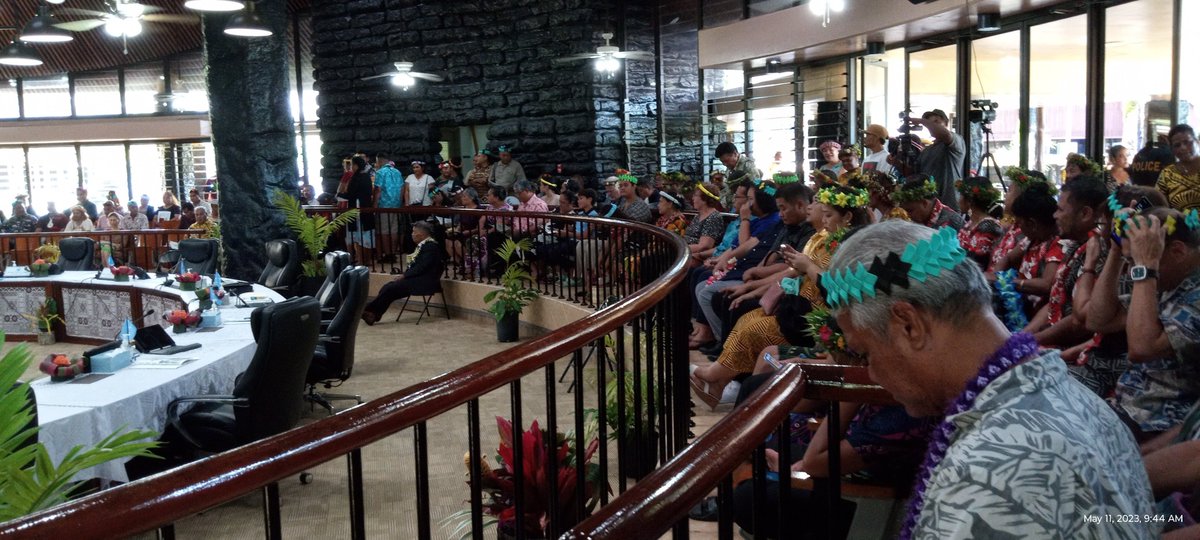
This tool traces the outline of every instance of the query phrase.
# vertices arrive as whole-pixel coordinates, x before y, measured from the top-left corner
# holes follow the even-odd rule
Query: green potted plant
[[[29,401],[27,386],[15,384],[33,359],[32,354],[25,345],[18,345],[6,351],[0,359],[0,410],[5,411],[0,429],[0,469],[4,471],[0,476],[0,521],[8,521],[36,511],[52,507],[83,494],[86,484],[71,480],[79,472],[116,459],[139,456],[154,457],[151,451],[156,445],[157,433],[145,431],[117,432],[106,437],[93,448],[75,447],[57,464],[52,461],[44,445],[36,440],[37,426],[32,422],[34,412]],[[0,342],[5,338],[0,331]]]
[[[296,236],[307,256],[302,262],[302,277],[301,290],[302,294],[312,294],[318,289],[325,275],[325,270],[322,253],[330,236],[359,217],[359,210],[353,209],[346,211],[331,219],[318,213],[311,215],[307,214],[297,199],[281,190],[275,190],[272,203],[283,212],[286,224]]]
[[[50,345],[56,343],[53,325],[56,321],[65,322],[63,318],[58,314],[57,303],[53,298],[46,298],[44,302],[31,314],[22,314],[22,316],[32,322],[34,330],[37,332],[37,342],[41,345]]]
[[[493,253],[505,263],[506,268],[499,279],[501,288],[487,293],[482,300],[489,303],[488,310],[496,317],[498,342],[516,342],[519,337],[519,313],[537,297],[537,292],[527,287],[534,282],[529,269],[529,262],[524,259],[522,253],[532,250],[532,240],[527,237],[518,241],[508,239]]]

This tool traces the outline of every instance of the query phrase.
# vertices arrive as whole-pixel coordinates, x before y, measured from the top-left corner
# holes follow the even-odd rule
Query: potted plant
[[[496,317],[498,342],[516,342],[519,337],[519,315],[523,310],[538,295],[535,291],[526,287],[534,281],[528,267],[530,263],[524,259],[522,253],[532,249],[532,240],[527,237],[518,241],[508,239],[494,252],[507,266],[499,279],[501,288],[487,293],[482,300],[489,303],[488,310]]]
[[[34,313],[30,314],[22,314],[26,319],[30,320],[37,334],[37,342],[41,345],[48,345],[56,343],[53,328],[54,321],[64,321],[62,317],[58,314],[57,303],[53,298],[46,298]]]
[[[191,271],[177,275],[177,280],[182,291],[195,291],[201,278],[201,276],[197,273]]]
[[[301,294],[313,295],[319,287],[325,275],[325,269],[322,254],[331,235],[358,218],[360,210],[354,209],[346,211],[331,219],[319,214],[308,215],[298,200],[281,190],[275,190],[272,203],[284,213],[286,224],[296,236],[307,256],[302,262]]]
[[[110,270],[114,276],[114,280],[118,282],[128,282],[135,273],[133,269],[127,266],[120,266],[114,267],[110,266]]]
[[[599,465],[590,461],[599,446],[599,440],[585,433],[583,438],[590,441],[584,449],[584,515],[577,515],[577,485],[576,452],[581,451],[577,434],[554,433],[556,451],[552,454],[547,451],[546,439],[550,434],[540,429],[536,420],[521,436],[524,516],[517,516],[515,509],[516,496],[515,487],[513,426],[507,419],[496,417],[500,441],[495,460],[500,468],[492,469],[483,458],[480,462],[482,472],[481,487],[485,517],[485,527],[496,526],[498,539],[516,538],[518,527],[522,529],[526,538],[535,539],[549,538],[552,512],[557,517],[561,527],[568,528],[578,523],[596,507],[602,492],[608,490],[607,481],[599,476]],[[466,538],[470,536],[471,516],[470,510],[463,510],[448,517],[442,524],[448,528],[453,527],[450,538]],[[553,488],[558,492],[557,507],[549,508],[549,501],[541,498]],[[557,482],[549,478],[548,467],[552,459],[557,465]],[[463,464],[470,465],[468,453]]]
[[[53,244],[43,244],[34,250],[33,254],[35,258],[44,260],[46,263],[55,264],[60,259],[61,252],[58,246]]]
[[[0,521],[9,521],[36,511],[52,507],[83,494],[86,483],[71,481],[75,475],[87,469],[113,460],[140,456],[151,457],[158,433],[144,431],[114,432],[91,448],[73,448],[58,464],[52,461],[43,443],[37,441],[37,427],[33,420],[34,411],[29,399],[27,386],[15,384],[33,360],[33,355],[25,345],[17,345],[4,353],[0,360],[0,410],[8,411],[0,421],[0,448],[6,449],[0,455],[0,500]],[[0,343],[5,335],[0,331]]]
[[[49,275],[50,265],[46,260],[40,258],[33,261],[28,267],[31,277],[45,277]]]
[[[605,405],[606,423],[610,429],[608,438],[618,440],[623,459],[621,465],[621,473],[626,477],[640,479],[657,468],[658,464],[657,444],[658,434],[656,430],[650,429],[649,414],[649,405],[653,402],[656,410],[662,410],[661,390],[657,388],[652,389],[645,373],[636,373],[626,371],[622,380],[614,372],[606,383],[605,394]],[[623,384],[624,420],[618,415],[621,395],[618,387]],[[635,396],[635,383],[641,386]],[[639,422],[642,429],[636,429]]]

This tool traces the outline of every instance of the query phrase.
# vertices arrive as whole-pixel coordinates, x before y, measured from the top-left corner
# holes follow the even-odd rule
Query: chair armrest
[[[203,445],[190,434],[183,426],[179,419],[177,411],[180,405],[184,403],[226,403],[231,404],[235,407],[245,407],[249,406],[249,400],[245,398],[240,398],[230,395],[201,395],[199,396],[187,396],[178,398],[172,401],[168,405],[168,424],[174,427],[179,434],[190,444],[194,447],[204,449]]]

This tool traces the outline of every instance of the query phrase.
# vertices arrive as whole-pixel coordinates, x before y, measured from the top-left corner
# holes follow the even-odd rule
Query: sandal
[[[700,399],[714,411],[720,405],[721,399],[721,395],[714,395],[710,389],[711,383],[704,381],[693,375],[690,378],[691,388]]]

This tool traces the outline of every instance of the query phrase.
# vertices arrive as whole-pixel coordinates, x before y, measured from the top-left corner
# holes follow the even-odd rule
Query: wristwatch
[[[1142,265],[1136,265],[1130,268],[1130,279],[1135,282],[1143,281],[1149,279],[1158,279],[1158,273],[1157,269],[1152,269]]]

